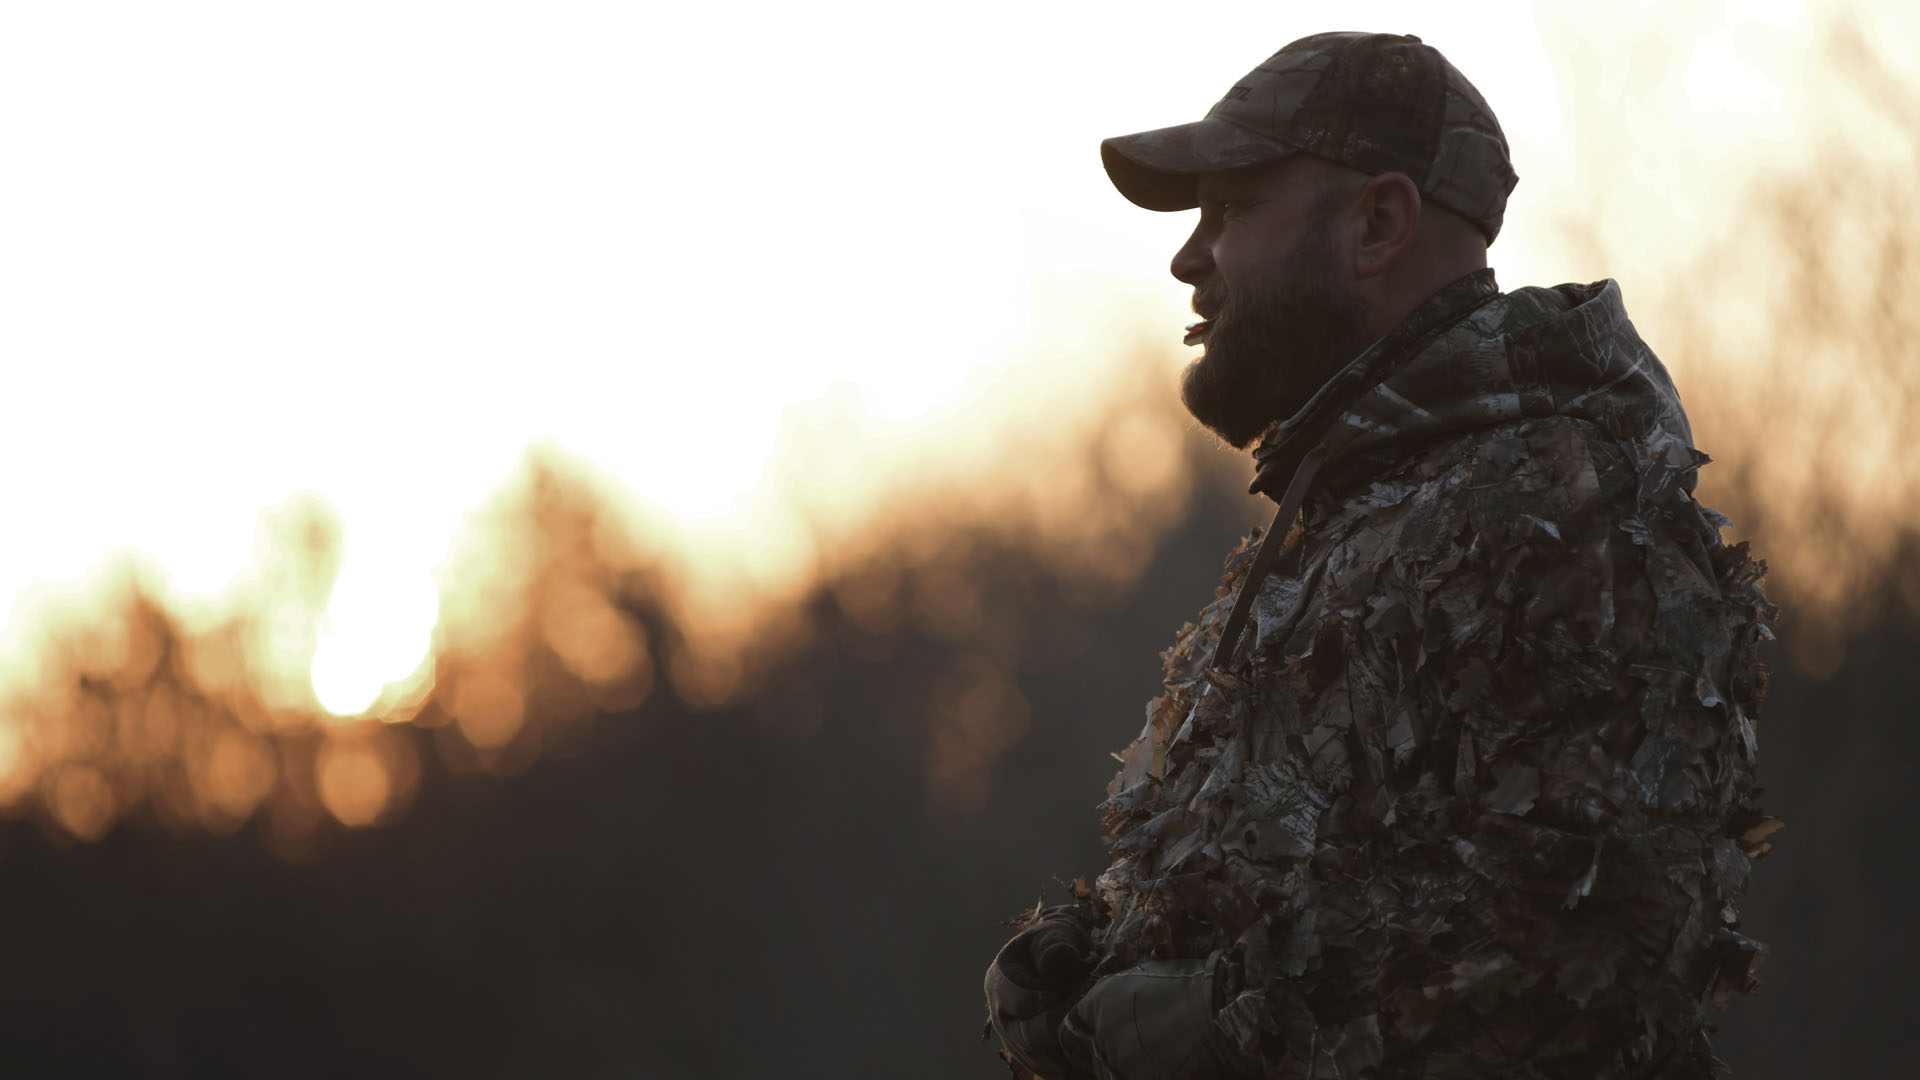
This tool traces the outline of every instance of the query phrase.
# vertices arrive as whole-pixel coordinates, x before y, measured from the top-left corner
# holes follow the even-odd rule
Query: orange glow
[[[60,826],[77,839],[88,841],[98,839],[111,824],[117,812],[112,790],[105,778],[96,769],[83,765],[70,764],[62,766],[52,777],[47,794],[49,807]]]
[[[37,764],[18,725],[0,725],[0,808],[9,808],[16,804],[31,784],[37,770]]]
[[[669,672],[676,693],[694,708],[719,708],[729,703],[741,689],[743,666],[741,659],[735,654],[711,652],[695,648],[686,648],[675,653],[669,664]]]
[[[928,772],[928,798],[935,806],[950,808],[965,813],[977,808],[985,801],[987,772],[992,760],[1024,739],[1029,725],[1029,704],[1000,669],[982,658],[976,658],[952,672],[937,685],[932,714],[934,722]]]
[[[542,623],[545,639],[572,672],[588,683],[599,685],[617,684],[633,677],[647,656],[644,630],[631,618],[613,607],[603,596],[578,586],[560,588],[546,598],[546,611]]]
[[[390,817],[403,808],[417,786],[419,766],[410,740],[378,727],[364,727],[360,730],[338,732],[321,743],[316,760],[317,791],[323,805],[342,825],[365,826]]]
[[[468,672],[454,684],[450,696],[450,708],[464,734],[475,747],[484,750],[498,749],[512,740],[520,731],[525,719],[525,702],[519,681],[497,670],[483,669]]]
[[[275,759],[265,740],[245,731],[229,729],[218,733],[205,760],[205,786],[209,794],[211,805],[229,820],[236,823],[246,820],[273,788],[275,780]]]
[[[372,823],[385,807],[390,791],[390,779],[380,758],[364,745],[342,745],[330,743],[322,751],[319,761],[319,790],[327,809],[345,825],[366,825]]]

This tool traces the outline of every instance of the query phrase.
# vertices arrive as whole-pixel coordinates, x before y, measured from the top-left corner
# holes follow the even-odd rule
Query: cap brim
[[[1196,190],[1198,175],[1264,163],[1298,152],[1295,148],[1225,120],[1210,118],[1191,123],[1106,139],[1101,144],[1102,162],[1113,184],[1125,198],[1137,205],[1154,211],[1176,211],[1190,209],[1198,205]]]

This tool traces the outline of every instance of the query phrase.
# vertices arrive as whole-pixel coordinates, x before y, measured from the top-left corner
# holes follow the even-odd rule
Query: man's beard
[[[1203,356],[1187,368],[1182,385],[1182,401],[1194,418],[1237,449],[1244,448],[1276,421],[1293,416],[1329,378],[1364,348],[1367,306],[1363,298],[1339,285],[1332,263],[1331,221],[1316,222],[1275,271],[1242,283],[1231,292],[1216,274],[1196,289],[1195,308],[1218,311],[1208,326]]]

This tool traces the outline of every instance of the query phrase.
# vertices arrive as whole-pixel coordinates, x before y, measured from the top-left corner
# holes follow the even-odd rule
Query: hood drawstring
[[[1295,470],[1270,527],[1262,538],[1245,581],[1238,594],[1211,662],[1213,669],[1224,671],[1232,664],[1239,641],[1247,623],[1251,607],[1299,511],[1314,477],[1329,455],[1328,443],[1320,442],[1307,452]]]

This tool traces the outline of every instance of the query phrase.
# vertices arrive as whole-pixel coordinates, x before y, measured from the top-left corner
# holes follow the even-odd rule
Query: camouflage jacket
[[[1724,546],[1719,516],[1692,498],[1699,455],[1669,376],[1629,323],[1614,282],[1499,294],[1487,270],[1456,281],[1340,373],[1314,401],[1263,440],[1256,491],[1281,488],[1310,445],[1329,449],[1301,516],[1254,601],[1247,643],[1217,670],[1208,665],[1253,553],[1247,543],[1230,558],[1217,598],[1165,653],[1165,683],[1102,806],[1112,862],[1082,901],[1093,923],[1102,975],[1164,957],[1215,959],[1218,1033],[1275,1077],[1701,1077],[1720,1070],[1702,1036],[1705,1004],[1747,987],[1762,947],[1739,934],[1734,902],[1775,823],[1754,808],[1755,718],[1765,679],[1755,651],[1770,618],[1746,544]]]

